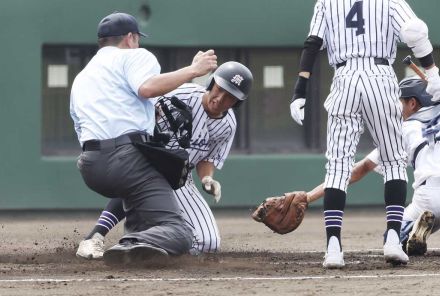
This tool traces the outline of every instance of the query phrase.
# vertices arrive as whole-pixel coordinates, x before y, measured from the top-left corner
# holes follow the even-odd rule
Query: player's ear
[[[410,100],[410,104],[411,110],[413,110],[415,112],[419,109],[420,109],[421,106],[418,100],[414,97],[413,96]]]

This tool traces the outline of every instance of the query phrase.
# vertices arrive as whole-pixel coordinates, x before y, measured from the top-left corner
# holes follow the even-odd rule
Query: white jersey
[[[78,74],[73,83],[71,90],[70,111],[81,146],[86,141],[95,139],[100,140],[114,138],[126,133],[138,131],[145,131],[152,135],[155,124],[154,105],[149,99],[138,97],[138,91],[143,82],[160,73],[161,68],[155,56],[150,52],[144,49],[122,49],[111,46],[107,46],[100,49],[83,70]]]
[[[416,17],[413,11],[404,0],[318,0],[315,5],[314,13],[310,27],[309,35],[317,36],[323,39],[323,46],[327,48],[330,66],[334,66],[351,58],[366,58],[370,57],[385,58],[392,64],[395,59],[396,55],[397,44],[400,40],[400,30],[403,24],[409,20]]]
[[[391,65],[395,58],[401,27],[409,20],[416,17],[404,0],[317,0],[309,34],[322,38],[328,51],[329,63],[336,68],[330,92],[324,104],[328,113],[327,128],[327,147],[326,156],[328,160],[326,168],[325,188],[334,188],[346,191],[354,161],[357,145],[366,125],[375,144],[380,149],[381,163],[384,167],[384,182],[392,180],[407,180],[405,154],[402,137],[402,107],[399,100],[399,89],[396,77]]]
[[[163,97],[167,98],[176,97],[192,108],[193,123],[192,136],[190,146],[187,150],[189,153],[189,160],[195,166],[201,161],[208,161],[213,163],[217,169],[221,169],[225,160],[229,153],[232,144],[236,129],[236,121],[234,113],[230,108],[223,118],[215,119],[209,118],[202,105],[202,97],[206,90],[205,88],[195,84],[185,84]],[[213,214],[209,206],[195,185],[191,175],[190,175],[185,185],[174,191],[179,205],[182,211],[182,215],[187,224],[193,229],[194,236],[192,249],[189,251],[193,254],[211,252],[218,252],[220,245],[220,234]],[[180,146],[177,140],[173,137],[167,147],[176,149]],[[166,125],[162,116],[158,123],[160,127],[165,131]],[[169,100],[164,101],[169,105]]]
[[[427,145],[419,151],[414,162],[413,159],[415,155],[415,151],[420,144],[426,140],[422,134],[422,129],[425,125],[421,122],[416,120],[410,120],[403,123],[404,146],[408,156],[407,160],[408,164],[414,163],[414,179],[413,188],[416,189],[428,179],[432,177],[436,178],[440,176],[440,142],[430,147]],[[366,157],[379,166],[376,171],[381,172],[379,152],[376,148]]]
[[[432,146],[425,145],[415,156],[415,151],[420,144],[425,141],[422,135],[422,129],[424,125],[422,122],[415,120],[404,121],[403,127],[404,141],[405,148],[408,155],[408,164],[414,165],[414,184],[413,182],[414,193],[411,202],[404,210],[403,221],[401,232],[408,232],[407,225],[412,225],[411,222],[417,220],[422,213],[427,210],[434,214],[435,219],[432,234],[440,229],[440,199],[438,198],[440,193],[440,143],[438,142]],[[380,162],[380,155],[376,148],[366,157],[378,166],[374,170],[382,175],[383,171]]]
[[[210,118],[203,108],[202,101],[202,97],[206,89],[200,85],[187,83],[164,96],[166,98],[170,98],[174,96],[192,108],[193,122],[192,136],[190,146],[187,150],[189,154],[189,160],[194,166],[201,161],[205,160],[213,163],[217,169],[221,169],[229,153],[232,144],[236,129],[236,119],[233,111],[230,108],[222,118],[214,119]],[[167,147],[173,149],[179,148],[177,140],[173,137]],[[159,125],[163,128],[163,123],[159,120]]]

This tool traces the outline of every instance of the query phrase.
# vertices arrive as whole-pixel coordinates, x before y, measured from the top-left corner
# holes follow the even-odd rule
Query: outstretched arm
[[[376,168],[377,164],[376,164],[372,161],[366,157],[365,158],[355,164],[352,173],[349,183],[350,184],[354,183],[360,180],[370,172]],[[307,199],[309,203],[311,203],[321,198],[324,194],[324,183],[322,183],[307,193]]]
[[[204,75],[217,68],[217,57],[214,52],[214,50],[209,50],[205,52],[198,52],[195,56],[191,65],[172,72],[165,73],[154,76],[145,81],[139,88],[138,93],[139,96],[145,98],[151,98],[163,95],[173,90],[194,78]]]

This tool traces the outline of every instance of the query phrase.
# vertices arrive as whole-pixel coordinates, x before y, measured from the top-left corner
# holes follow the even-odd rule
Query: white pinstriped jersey
[[[352,58],[375,57],[388,59],[392,65],[396,56],[397,44],[400,40],[400,31],[403,24],[409,20],[416,17],[413,11],[404,0],[318,0],[315,5],[314,14],[310,26],[309,36],[312,35],[322,38],[324,42],[323,46],[327,48],[329,61],[330,65],[332,66]]]
[[[221,169],[229,153],[232,144],[236,129],[236,119],[233,111],[230,108],[223,118],[215,119],[210,118],[203,108],[202,101],[202,97],[206,90],[204,87],[196,84],[187,83],[164,96],[166,98],[170,98],[174,96],[192,108],[193,122],[192,136],[190,146],[187,150],[189,154],[189,161],[195,165],[201,161],[205,160],[213,163],[217,169]],[[173,149],[177,149],[179,145],[174,137],[166,147]],[[159,124],[162,128],[164,126],[159,120]]]
[[[206,89],[196,84],[185,84],[164,96],[166,98],[170,98],[174,95],[183,102],[192,107],[193,124],[191,143],[188,149],[190,162],[194,165],[204,160],[213,162],[217,169],[221,169],[225,160],[229,153],[232,144],[236,129],[236,119],[233,111],[229,109],[225,116],[219,119],[211,119],[204,110],[202,103],[202,97]],[[213,214],[209,206],[195,185],[191,174],[185,185],[177,190],[174,191],[179,205],[182,211],[182,215],[187,224],[193,229],[193,245],[190,253],[195,254],[202,252],[217,252],[220,246],[220,234]],[[167,146],[168,148],[175,149],[180,146],[174,136]],[[166,130],[166,125],[162,116],[158,123],[162,130]],[[171,102],[165,101],[169,106]]]

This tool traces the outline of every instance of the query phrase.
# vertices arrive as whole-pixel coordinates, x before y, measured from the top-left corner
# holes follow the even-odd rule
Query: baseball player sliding
[[[250,70],[242,64],[235,62],[228,62],[221,65],[214,73],[207,88],[194,84],[185,84],[164,96],[164,98],[169,98],[174,96],[192,108],[192,135],[188,149],[190,162],[194,165],[202,183],[203,189],[214,197],[217,203],[221,197],[221,184],[213,179],[215,168],[221,169],[231,147],[236,129],[236,119],[231,107],[238,107],[248,96],[253,80]],[[190,175],[185,185],[174,192],[185,221],[193,231],[193,245],[190,251],[193,255],[202,252],[216,252],[220,246],[220,237],[218,229],[213,213],[201,194],[197,189],[191,175]],[[113,199],[108,204],[100,216],[93,230],[80,244],[76,253],[78,257],[89,259],[98,259],[103,257],[104,247],[104,238],[109,231],[125,217],[125,213],[123,209],[121,200]],[[166,147],[172,149],[179,149],[179,143],[173,137]],[[157,123],[163,131],[167,126],[162,116]]]
[[[306,99],[306,87],[311,74],[315,58],[321,48],[327,48],[330,65],[336,69],[329,95],[324,105],[328,113],[327,134],[327,171],[324,184],[324,213],[327,241],[327,250],[323,264],[324,268],[341,268],[345,265],[342,252],[341,233],[347,186],[351,176],[357,144],[366,124],[377,148],[385,184],[385,200],[387,216],[386,238],[383,249],[385,260],[394,264],[407,264],[408,256],[403,252],[399,238],[406,196],[406,157],[402,134],[402,107],[399,101],[399,90],[395,74],[391,66],[395,59],[398,41],[403,41],[409,46],[426,71],[428,83],[427,90],[432,95],[434,101],[440,101],[440,77],[432,55],[433,48],[428,38],[428,29],[425,23],[417,17],[407,3],[403,0],[375,0],[365,1],[341,0],[337,1],[325,0],[317,0],[311,22],[309,34],[305,42],[300,62],[300,69],[290,106],[291,116],[297,123],[302,124]]]

